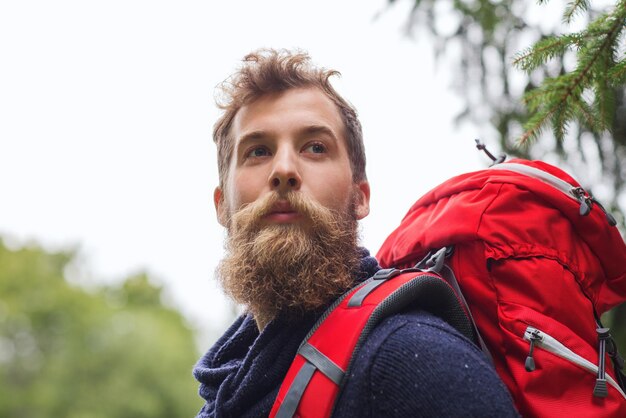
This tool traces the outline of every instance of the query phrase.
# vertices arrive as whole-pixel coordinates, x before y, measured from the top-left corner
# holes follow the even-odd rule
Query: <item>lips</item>
[[[289,202],[285,201],[280,201],[276,203],[275,203],[272,208],[269,214],[280,213],[286,213],[297,212],[291,206]]]
[[[300,217],[299,213],[294,209],[291,206],[288,201],[279,201],[273,205],[271,210],[263,217],[268,220],[281,223],[294,221]]]

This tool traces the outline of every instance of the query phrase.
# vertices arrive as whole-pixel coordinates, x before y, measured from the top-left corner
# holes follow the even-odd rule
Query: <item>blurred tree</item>
[[[203,404],[197,394],[197,385],[190,372],[198,356],[194,344],[193,334],[180,314],[161,303],[161,289],[151,284],[145,273],[128,278],[119,286],[98,288],[90,291],[69,284],[64,277],[64,271],[75,255],[68,253],[51,253],[34,246],[11,251],[0,239],[0,388],[0,416],[8,418],[35,418],[60,417],[75,418],[174,417],[193,416]]]
[[[580,179],[585,187],[598,194],[617,218],[623,234],[626,233],[626,130],[626,0],[606,1],[573,0],[565,2],[510,0],[410,0],[413,5],[409,15],[407,30],[413,36],[419,29],[434,41],[434,53],[437,58],[445,56],[456,74],[454,87],[464,100],[464,108],[457,118],[457,122],[468,120],[480,126],[482,139],[496,139],[505,153],[525,158],[554,159],[571,172],[586,176]],[[626,303],[604,315],[603,320],[611,326],[622,354],[626,354]],[[603,4],[603,10],[591,8],[592,4]],[[545,126],[552,126],[552,134],[545,132]],[[577,24],[577,31],[565,31]],[[399,1],[389,0],[389,5]]]
[[[464,108],[457,118],[457,122],[471,120],[481,127],[481,135],[487,143],[497,140],[505,153],[526,158],[554,159],[571,172],[580,174],[584,186],[589,187],[617,217],[622,231],[626,233],[626,163],[626,81],[626,0],[604,1],[575,0],[566,2],[507,0],[410,0],[413,5],[407,25],[409,33],[425,32],[435,41],[435,56],[446,56],[455,72],[455,87],[464,99]],[[602,4],[603,10],[594,9],[592,5]],[[547,125],[552,127],[552,134],[545,133]]]

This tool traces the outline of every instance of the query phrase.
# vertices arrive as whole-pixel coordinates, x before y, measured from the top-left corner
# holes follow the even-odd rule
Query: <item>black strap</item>
[[[307,342],[305,342],[298,351],[298,353],[311,363],[321,372],[336,384],[339,386],[344,375],[344,371],[331,360],[316,348]]]
[[[429,252],[421,261],[416,264],[416,267],[424,271],[433,271],[439,274],[454,290],[467,313],[470,322],[473,329],[476,342],[493,365],[494,363],[493,358],[482,337],[477,327],[468,304],[462,292],[452,269],[445,263],[445,259],[452,255],[454,248],[452,245],[447,247],[443,247],[436,251]]]
[[[468,304],[460,288],[457,280],[452,269],[445,264],[441,270],[440,274],[446,281],[455,291],[461,302],[463,304],[475,333],[476,340],[481,349],[485,354],[492,364],[494,364],[494,360],[481,335],[477,327]]]
[[[299,371],[291,385],[279,409],[276,414],[276,418],[291,418],[294,416],[301,398],[316,369],[314,365],[306,361]]]

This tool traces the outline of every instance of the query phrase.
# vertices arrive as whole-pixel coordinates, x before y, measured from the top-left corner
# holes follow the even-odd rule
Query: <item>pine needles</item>
[[[545,79],[541,85],[529,91],[524,95],[523,100],[531,115],[524,125],[524,132],[519,139],[519,144],[526,144],[535,140],[547,126],[551,125],[555,138],[561,142],[566,135],[570,124],[576,122],[593,132],[600,134],[608,131],[612,128],[615,111],[615,87],[626,83],[626,60],[624,56],[618,57],[619,43],[623,40],[626,26],[626,0],[619,0],[613,10],[599,16],[583,30],[576,33],[547,37],[537,42],[530,48],[517,54],[513,61],[514,65],[530,74],[535,70],[546,65],[552,59],[563,56],[570,51],[575,51],[577,60],[576,66],[571,72],[563,72],[555,77]],[[589,2],[585,0],[570,1],[566,7],[563,18],[564,23],[570,23],[575,16],[586,11],[589,7]]]

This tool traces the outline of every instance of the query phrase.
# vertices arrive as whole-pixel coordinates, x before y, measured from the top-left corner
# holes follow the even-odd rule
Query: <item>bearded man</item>
[[[225,293],[247,309],[194,367],[194,374],[200,383],[200,395],[207,401],[197,417],[268,417],[280,386],[301,342],[325,309],[349,288],[373,275],[380,267],[368,251],[358,246],[358,221],[369,214],[370,187],[365,174],[365,154],[360,123],[353,107],[336,92],[328,78],[338,73],[313,66],[306,53],[262,49],[245,57],[241,68],[221,85],[223,114],[214,127],[214,139],[217,145],[220,182],[213,195],[219,222],[227,229],[226,254],[216,270]],[[338,417],[395,416],[499,416],[517,416],[507,391],[478,348],[441,319],[422,311],[400,313],[380,322],[361,347],[332,414]]]

